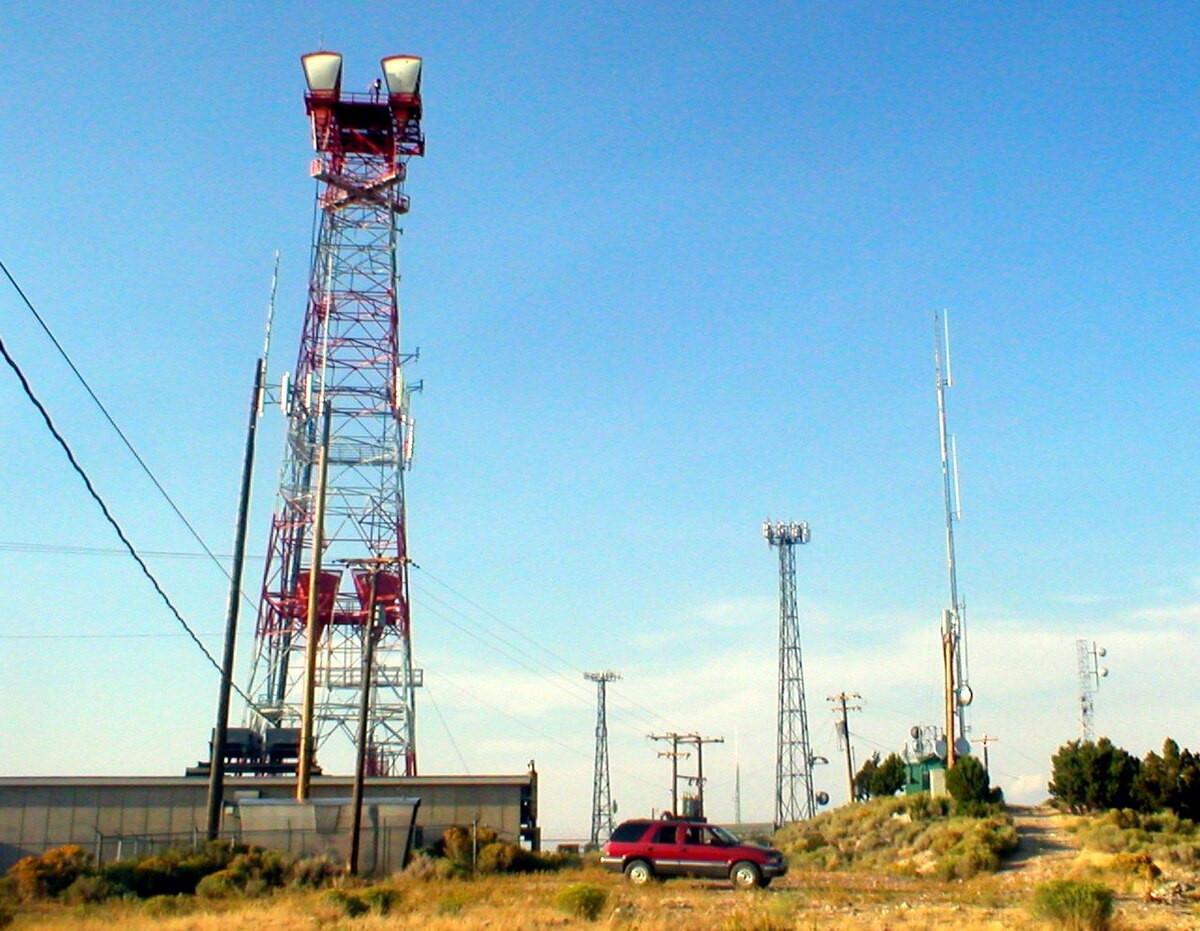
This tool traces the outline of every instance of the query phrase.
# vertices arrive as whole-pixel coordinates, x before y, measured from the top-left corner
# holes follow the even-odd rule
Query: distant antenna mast
[[[1094,724],[1095,696],[1100,684],[1100,679],[1108,676],[1110,670],[1099,666],[1099,659],[1107,654],[1106,649],[1084,639],[1076,639],[1077,665],[1080,690],[1080,718],[1082,735],[1085,742],[1092,742],[1095,738]]]
[[[813,817],[816,810],[812,773],[813,756],[809,739],[796,592],[794,547],[809,542],[810,536],[806,522],[767,522],[763,524],[763,534],[769,545],[778,549],[780,598],[777,745],[774,822],[776,827]]]
[[[597,716],[595,732],[595,758],[590,839],[590,845],[599,845],[602,834],[606,838],[612,833],[614,808],[611,797],[606,712],[606,683],[622,678],[618,673],[611,671],[583,673],[585,678],[597,683]]]
[[[965,737],[969,729],[966,717],[966,708],[974,699],[968,680],[969,671],[967,657],[965,604],[958,591],[954,537],[954,522],[961,520],[961,501],[959,491],[956,439],[948,432],[945,396],[946,389],[953,386],[951,366],[948,319],[934,314],[934,354],[945,515],[945,533],[950,600],[950,607],[943,612],[942,640],[945,670],[946,728],[946,756],[948,765],[952,765],[957,751],[956,736]]]
[[[735,764],[734,783],[734,823],[740,825],[742,822],[741,799],[740,758],[740,754],[738,736],[735,729],[734,748],[735,748],[734,759]]]

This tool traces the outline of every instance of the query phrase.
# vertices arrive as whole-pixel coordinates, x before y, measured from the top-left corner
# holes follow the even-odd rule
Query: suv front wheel
[[[629,862],[625,867],[624,872],[628,880],[635,885],[646,885],[654,879],[654,873],[650,865],[647,861],[638,859]]]
[[[748,889],[765,885],[759,868],[754,864],[748,861],[739,861],[731,868],[730,877],[734,885],[739,888]]]

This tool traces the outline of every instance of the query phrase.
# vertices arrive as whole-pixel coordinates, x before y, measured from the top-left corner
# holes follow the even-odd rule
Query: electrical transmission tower
[[[809,542],[809,527],[805,522],[768,522],[763,524],[763,534],[769,545],[778,549],[780,594],[777,743],[774,820],[775,827],[813,817],[816,811],[812,774],[813,756],[809,739],[796,592],[794,546]]]
[[[611,671],[583,673],[585,678],[597,683],[597,715],[595,731],[595,756],[591,820],[590,845],[597,846],[602,836],[606,838],[612,833],[614,808],[611,797],[606,710],[606,684],[621,678],[618,673]]]
[[[1080,691],[1080,716],[1082,736],[1085,742],[1095,741],[1094,725],[1095,703],[1095,695],[1100,685],[1100,679],[1108,676],[1108,669],[1099,666],[1099,659],[1107,654],[1106,649],[1084,639],[1076,639],[1077,667]]]
[[[954,523],[961,520],[961,504],[959,490],[956,439],[948,432],[945,393],[953,384],[950,360],[948,320],[934,314],[935,343],[934,352],[945,519],[945,533],[950,599],[950,606],[943,613],[942,635],[945,682],[946,726],[946,762],[951,767],[960,748],[955,737],[963,739],[967,751],[970,745],[964,741],[969,730],[965,710],[974,698],[969,685],[966,634],[966,608],[958,590],[954,536]]]
[[[424,154],[420,89],[421,59],[410,55],[385,58],[373,94],[348,94],[341,91],[342,55],[329,51],[302,56],[307,86],[305,98],[316,156],[310,172],[317,181],[315,234],[307,304],[295,370],[285,381],[279,398],[289,420],[277,504],[271,525],[257,622],[251,698],[270,726],[263,736],[268,765],[292,755],[302,786],[314,765],[317,746],[335,732],[355,741],[361,692],[369,692],[366,761],[367,775],[416,775],[415,690],[422,676],[412,663],[404,477],[412,451],[411,389],[402,366],[416,356],[401,355],[397,251],[400,218],[410,207],[403,189],[408,159]],[[362,671],[373,619],[366,616],[372,597],[380,620],[370,680]],[[354,567],[372,559],[388,567],[375,571]]]

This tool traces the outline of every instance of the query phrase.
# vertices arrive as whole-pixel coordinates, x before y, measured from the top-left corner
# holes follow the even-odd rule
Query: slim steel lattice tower
[[[316,156],[310,170],[316,181],[316,225],[307,306],[295,369],[285,380],[280,399],[288,418],[287,438],[257,618],[255,662],[250,694],[263,717],[278,729],[300,727],[306,685],[312,686],[313,735],[308,756],[339,730],[354,742],[363,674],[370,596],[383,620],[370,677],[366,769],[368,775],[416,775],[414,690],[422,681],[412,662],[404,481],[412,450],[410,391],[401,367],[413,357],[401,355],[397,252],[400,218],[410,207],[403,187],[409,158],[423,154],[420,87],[421,58],[395,55],[382,61],[383,76],[367,94],[341,92],[341,55],[322,51],[302,57],[308,88],[305,98]],[[378,560],[389,568],[374,573],[358,567],[366,560]]]
[[[1080,695],[1080,719],[1082,738],[1085,742],[1095,741],[1095,697],[1100,685],[1100,678],[1109,676],[1108,669],[1099,666],[1099,659],[1107,655],[1106,649],[1084,639],[1076,639],[1077,666]]]
[[[597,683],[597,715],[595,731],[595,756],[591,818],[590,845],[598,845],[602,838],[610,836],[614,828],[613,819],[614,810],[611,797],[606,710],[606,683],[621,679],[618,673],[611,671],[583,673],[585,678]]]
[[[779,550],[779,652],[777,748],[774,819],[775,827],[813,817],[816,811],[812,773],[813,756],[809,739],[796,592],[794,546],[808,543],[810,537],[807,522],[764,522],[763,533],[769,545]]]

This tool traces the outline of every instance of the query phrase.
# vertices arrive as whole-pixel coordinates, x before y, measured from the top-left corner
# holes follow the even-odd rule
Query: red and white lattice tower
[[[394,56],[382,60],[383,76],[367,94],[341,92],[341,55],[322,51],[302,57],[308,88],[305,100],[312,127],[318,222],[315,233],[307,308],[295,370],[282,389],[289,425],[276,507],[272,522],[256,630],[255,664],[250,693],[258,711],[278,735],[300,726],[303,702],[309,593],[311,585],[324,408],[330,409],[324,525],[316,603],[315,731],[317,747],[338,731],[355,740],[373,570],[378,617],[383,618],[370,685],[366,771],[372,775],[416,775],[414,696],[422,678],[412,661],[404,485],[412,444],[409,392],[401,367],[413,357],[401,355],[397,252],[400,219],[410,205],[403,190],[407,161],[425,151],[421,128],[420,57]]]

